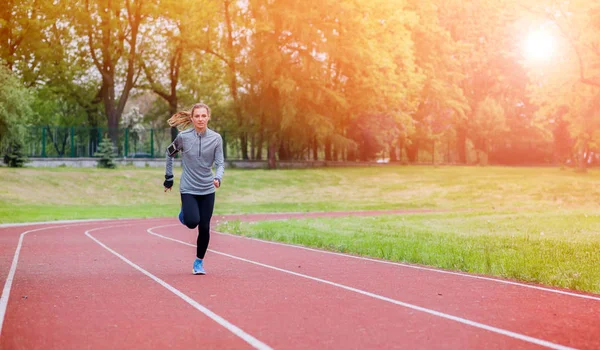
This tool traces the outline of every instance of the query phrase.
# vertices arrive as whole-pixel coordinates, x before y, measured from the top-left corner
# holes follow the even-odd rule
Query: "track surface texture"
[[[21,225],[0,228],[0,283],[4,286],[0,300],[0,349],[187,349],[191,348],[220,349],[551,349],[600,349],[600,296],[482,276],[353,256],[229,235],[213,231],[205,262],[206,276],[191,275],[197,234],[174,219],[139,219]],[[384,211],[378,212],[271,214],[215,216],[213,222],[228,220],[255,220],[402,213],[410,211]]]

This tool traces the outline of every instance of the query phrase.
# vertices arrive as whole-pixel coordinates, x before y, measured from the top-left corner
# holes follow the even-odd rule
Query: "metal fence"
[[[23,141],[23,151],[28,158],[79,158],[98,157],[96,153],[103,138],[109,136],[109,128],[91,127],[32,126],[27,128]],[[116,130],[118,142],[113,146],[118,158],[163,158],[165,154],[165,149],[171,142],[171,128],[156,129],[144,128],[120,128]],[[553,162],[551,146],[541,150],[525,144],[515,145],[510,149],[492,149],[489,155],[489,164],[534,164],[549,163]],[[442,164],[453,164],[459,161],[454,140],[449,138],[422,144],[414,162],[419,163]],[[226,132],[217,130],[223,138],[224,157],[228,160],[242,160],[241,146],[239,139],[232,137],[228,140]],[[265,160],[268,152],[266,144],[262,146],[262,156],[257,157],[254,139],[250,138],[248,146],[248,151],[251,160]],[[319,146],[317,159],[314,158],[312,149],[305,149],[300,160],[325,160],[324,148]],[[467,149],[467,164],[477,164],[480,157],[471,146]],[[406,154],[397,148],[396,153],[398,161],[408,162]],[[386,161],[390,155],[388,151],[380,154],[377,158],[382,161]],[[337,160],[342,161],[346,160],[343,154],[338,154]],[[505,159],[501,159],[498,155],[503,155]]]
[[[100,143],[103,138],[108,136],[110,130],[106,128],[74,127],[28,127],[24,140],[24,151],[28,157],[40,157],[44,158],[65,157],[75,158],[80,157],[95,157]],[[165,148],[171,141],[170,129],[117,129],[118,143],[114,146],[118,157],[135,158],[145,158],[164,157]]]

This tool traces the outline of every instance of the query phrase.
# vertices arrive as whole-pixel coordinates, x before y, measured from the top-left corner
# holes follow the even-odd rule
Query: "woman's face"
[[[203,107],[199,108],[197,108],[193,110],[192,119],[192,121],[194,125],[197,130],[203,130],[207,127],[208,121],[211,119],[209,118],[207,109]]]

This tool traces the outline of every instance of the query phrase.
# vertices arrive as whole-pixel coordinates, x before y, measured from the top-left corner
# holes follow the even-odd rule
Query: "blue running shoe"
[[[178,216],[179,220],[181,223],[181,224],[185,225],[183,218],[183,213],[181,209],[180,212]]]
[[[203,267],[203,260],[197,258],[194,262],[193,267],[193,274],[196,275],[205,275],[206,273]]]

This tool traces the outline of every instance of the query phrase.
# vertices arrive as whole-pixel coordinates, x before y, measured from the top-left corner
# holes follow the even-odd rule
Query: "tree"
[[[531,97],[540,108],[538,112],[539,118],[547,122],[555,122],[555,115],[561,115],[562,120],[568,124],[568,131],[574,142],[578,170],[584,172],[587,167],[587,159],[591,150],[599,150],[600,144],[600,85],[600,3],[577,0],[564,2],[552,0],[523,6],[542,23],[546,23],[562,40],[558,45],[557,56],[553,61],[546,64],[533,66],[527,62],[524,63],[531,72]]]
[[[110,138],[116,143],[118,136],[117,129],[123,112],[131,91],[134,87],[139,76],[138,53],[140,43],[143,39],[140,34],[140,27],[151,13],[155,13],[154,9],[155,3],[147,0],[80,0],[70,5],[73,15],[71,22],[80,37],[85,39],[85,46],[81,46],[82,56],[89,57],[101,78],[101,85],[99,91],[99,96],[102,100],[108,124]]]
[[[498,101],[507,101],[502,103],[503,108],[518,102],[509,97],[512,87],[504,82],[511,80],[510,76],[521,72],[505,68],[504,62],[509,59],[508,54],[513,48],[515,38],[507,34],[507,29],[516,19],[513,4],[508,1],[482,0],[473,0],[465,1],[452,0],[440,2],[440,21],[461,48],[454,57],[460,62],[462,77],[460,85],[469,107],[466,111],[465,118],[456,121],[455,127],[457,137],[456,144],[459,161],[463,163],[467,162],[467,140],[481,139],[481,135],[473,135],[469,133],[480,129],[470,125],[474,119],[474,114],[481,103],[488,98],[492,98]]]
[[[211,46],[206,47],[206,52],[210,53],[222,59],[227,69],[227,78],[231,99],[232,97],[233,108],[238,125],[237,129],[239,134],[242,154],[242,158],[246,160],[249,159],[248,152],[248,124],[243,115],[239,90],[238,76],[239,72],[239,64],[238,62],[241,51],[241,44],[246,43],[243,39],[245,34],[242,27],[241,30],[236,22],[236,18],[240,18],[242,16],[235,16],[236,13],[241,11],[239,3],[228,0],[223,0],[223,18],[226,30],[224,37],[224,45],[219,45],[224,48],[225,54],[220,54]],[[209,46],[212,42],[208,41]]]
[[[161,2],[160,12],[148,20],[141,28],[142,36],[153,39],[144,41],[140,46],[139,63],[144,72],[145,81],[141,82],[139,87],[153,92],[167,103],[169,116],[177,112],[181,103],[181,98],[189,89],[183,91],[182,75],[191,75],[195,77],[203,72],[198,72],[198,67],[192,64],[193,56],[197,56],[199,46],[204,47],[204,43],[208,40],[208,28],[217,24],[214,18],[215,6],[214,2],[206,1],[179,1],[167,0]],[[174,139],[177,134],[177,128],[171,128],[171,138]],[[166,119],[163,115],[163,122],[166,126]]]
[[[403,11],[404,1],[360,1],[341,4],[335,1],[325,1],[307,6],[305,2],[274,2],[255,0],[249,2],[249,12],[252,20],[248,72],[246,90],[262,125],[261,129],[268,145],[269,166],[274,167],[277,152],[287,158],[304,153],[309,148],[317,149],[318,143],[322,144],[326,160],[339,159],[346,150],[360,144],[361,133],[355,133],[351,139],[348,132],[359,121],[368,124],[371,117],[384,115],[395,118],[403,118],[402,110],[413,75],[412,48],[409,27],[415,16],[409,11]]]
[[[420,20],[412,32],[412,39],[415,44],[415,62],[420,75],[413,86],[414,90],[413,97],[416,107],[410,112],[414,122],[414,131],[406,134],[408,138],[407,155],[410,161],[415,161],[419,150],[423,143],[430,145],[452,125],[456,126],[465,124],[470,107],[461,87],[461,83],[465,77],[462,71],[461,63],[457,58],[464,55],[466,48],[455,40],[451,35],[449,30],[443,27],[440,21],[444,20],[442,2],[434,1],[419,1],[411,5],[419,16]]]
[[[500,103],[491,97],[488,97],[478,104],[473,115],[473,119],[470,124],[470,126],[473,130],[469,131],[471,135],[479,135],[473,141],[475,149],[478,151],[478,163],[482,165],[488,165],[488,157],[493,137],[499,135],[507,129],[505,113],[503,108]]]
[[[110,138],[104,137],[99,146],[98,150],[95,155],[99,158],[97,162],[97,167],[101,168],[105,168],[112,169],[116,168],[116,164],[114,163],[114,159],[116,155],[113,144]]]
[[[31,115],[31,94],[5,65],[0,64],[0,145],[6,145],[12,141],[20,141],[22,134],[22,129],[27,123]]]
[[[29,65],[23,64],[27,57],[36,59],[40,55],[37,55],[39,49],[44,48],[43,34],[44,22],[46,15],[45,1],[27,0],[6,0],[0,8],[0,59],[7,68],[12,71],[17,70],[24,74],[33,70],[37,64]],[[38,58],[35,62],[41,62]]]

